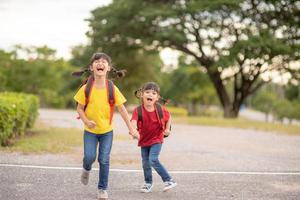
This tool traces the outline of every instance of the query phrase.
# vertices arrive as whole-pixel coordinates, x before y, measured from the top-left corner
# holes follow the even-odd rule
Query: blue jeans
[[[168,181],[170,181],[172,178],[164,167],[160,162],[158,158],[161,150],[162,144],[158,143],[159,144],[154,144],[151,146],[147,147],[143,147],[141,148],[141,152],[143,168],[145,182],[148,183],[152,184],[152,172],[151,168],[152,166],[161,177],[163,181],[163,182]]]
[[[88,171],[92,169],[92,165],[96,159],[96,152],[98,143],[99,143],[98,154],[98,160],[100,168],[99,169],[99,177],[98,188],[103,190],[107,189],[108,185],[109,168],[110,160],[110,154],[112,145],[113,135],[113,131],[105,133],[106,134],[99,134],[99,135],[91,133],[85,130],[84,133],[84,149],[83,168]]]

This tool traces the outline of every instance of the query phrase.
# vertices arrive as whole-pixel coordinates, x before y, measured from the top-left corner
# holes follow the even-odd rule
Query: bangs
[[[92,57],[91,62],[92,64],[95,60],[104,59],[110,64],[111,64],[111,59],[107,54],[103,53],[95,53]]]
[[[146,83],[143,87],[142,89],[143,91],[148,90],[153,90],[157,92],[158,93],[160,93],[160,89],[158,85],[157,84],[153,82],[148,82],[150,83]]]

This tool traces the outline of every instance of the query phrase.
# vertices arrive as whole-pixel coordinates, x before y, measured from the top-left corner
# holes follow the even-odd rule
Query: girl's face
[[[107,60],[102,58],[95,60],[94,61],[90,67],[91,71],[95,72],[94,73],[94,75],[99,76],[106,76],[107,72],[110,71],[110,66]]]
[[[159,95],[155,90],[150,89],[148,90],[143,91],[142,96],[141,95],[143,102],[143,104],[147,106],[152,106],[158,101],[160,96]]]

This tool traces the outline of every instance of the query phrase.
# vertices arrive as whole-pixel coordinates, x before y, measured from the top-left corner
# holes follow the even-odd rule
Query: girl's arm
[[[172,119],[170,114],[170,116],[169,119],[166,124],[166,127],[164,133],[165,136],[169,136],[169,135],[171,131],[170,128],[171,130],[171,123]]]
[[[135,138],[139,139],[139,135],[138,131],[134,128],[133,124],[131,124],[129,117],[129,115],[124,105],[123,104],[117,107],[119,112],[121,115],[129,130],[129,133]]]
[[[136,120],[132,120],[130,121],[135,130],[137,130],[137,122]],[[135,139],[139,139],[140,136],[138,130],[137,133],[138,131],[138,135],[133,135],[134,140]]]
[[[96,123],[93,121],[88,119],[85,113],[84,109],[84,105],[82,105],[78,103],[77,107],[77,111],[80,117],[80,118],[83,122],[88,128],[92,129],[96,127]]]
[[[135,120],[131,120],[131,123],[134,128],[137,129],[137,121]]]

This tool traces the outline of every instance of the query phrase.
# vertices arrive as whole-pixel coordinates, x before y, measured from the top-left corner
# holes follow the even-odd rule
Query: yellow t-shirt
[[[110,108],[107,97],[107,92],[106,88],[100,89],[93,87],[90,95],[89,102],[86,108],[85,113],[88,119],[92,120],[96,123],[96,127],[92,129],[90,129],[85,125],[84,124],[84,129],[90,132],[97,134],[103,134],[113,130],[113,124],[109,124],[110,116]],[[115,106],[123,105],[126,101],[125,97],[122,94],[116,86],[114,86],[115,94]],[[74,97],[75,100],[80,104],[85,105],[85,97],[84,90],[86,85],[83,85],[78,91]]]

